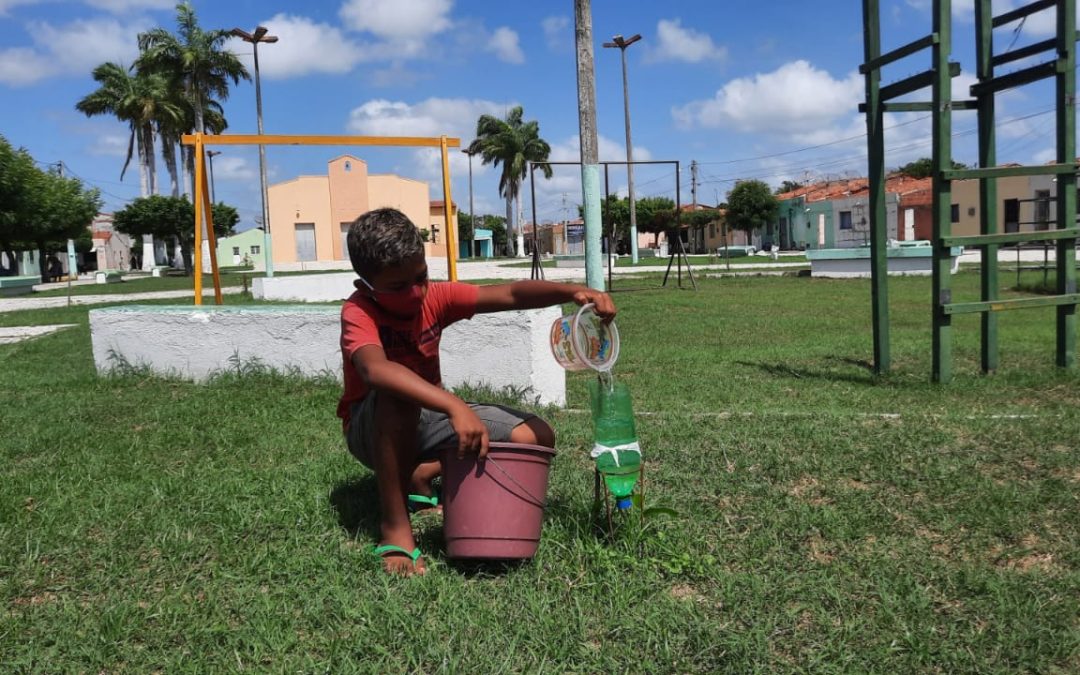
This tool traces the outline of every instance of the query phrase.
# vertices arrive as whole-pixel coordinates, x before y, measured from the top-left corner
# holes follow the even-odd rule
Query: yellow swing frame
[[[439,148],[441,152],[444,213],[449,279],[456,282],[458,249],[457,234],[453,219],[448,148],[460,147],[460,139],[445,136],[435,137],[403,137],[308,135],[219,135],[196,133],[181,136],[182,144],[194,146],[195,230],[195,241],[193,261],[195,305],[202,305],[203,296],[201,263],[202,231],[200,224],[205,217],[214,290],[215,304],[223,304],[219,269],[216,256],[216,238],[213,228],[212,212],[207,177],[205,147],[216,145],[271,145],[428,147]]]

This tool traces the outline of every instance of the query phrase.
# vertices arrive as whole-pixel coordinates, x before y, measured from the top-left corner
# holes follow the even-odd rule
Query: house
[[[869,185],[866,177],[831,181],[825,181],[802,187],[777,195],[779,207],[775,232],[761,233],[762,244],[774,244],[783,249],[845,248],[867,245],[870,239],[869,216]],[[887,239],[912,240],[918,238],[919,229],[928,227],[931,220],[931,178],[917,179],[895,173],[886,180],[886,211]]]
[[[132,240],[127,234],[117,231],[113,225],[113,217],[111,213],[101,213],[96,216],[91,225],[91,234],[93,245],[91,252],[96,257],[96,269],[100,271],[112,270],[127,271],[131,269],[131,256]]]
[[[343,155],[329,161],[326,175],[302,176],[268,186],[268,201],[274,264],[321,262],[347,266],[348,250],[346,238],[349,227],[360,215],[377,208],[392,207],[400,210],[421,228],[431,227],[433,203],[429,201],[429,185],[425,182],[390,174],[369,174],[366,162],[352,155]],[[426,247],[430,256],[441,249],[430,242]],[[456,206],[452,205],[452,215],[456,223]],[[434,235],[441,239],[443,226]]]
[[[263,228],[255,227],[233,235],[217,239],[217,249],[216,253],[218,265],[224,267],[231,266],[252,265],[263,256],[262,248],[265,240]]]

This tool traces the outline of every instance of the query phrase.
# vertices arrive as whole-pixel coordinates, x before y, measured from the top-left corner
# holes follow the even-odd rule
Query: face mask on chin
[[[377,291],[364,277],[359,277],[360,281],[367,287],[373,300],[385,311],[396,317],[406,319],[412,318],[419,314],[423,303],[427,284],[414,284],[401,291]]]

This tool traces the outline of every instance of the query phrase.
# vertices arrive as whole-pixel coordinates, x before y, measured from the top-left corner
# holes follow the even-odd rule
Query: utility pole
[[[592,35],[591,0],[575,0],[575,32],[579,119],[580,157],[581,164],[585,230],[586,284],[594,289],[603,290],[604,284],[601,251],[600,169],[598,158],[598,142],[596,124],[595,81]]]
[[[261,96],[261,84],[257,49],[260,42],[271,44],[279,41],[277,36],[267,35],[268,29],[262,26],[257,26],[256,30],[250,34],[239,28],[234,28],[230,33],[253,45],[256,94],[257,118],[258,135],[263,135],[262,105]],[[260,143],[259,148],[260,176],[264,234],[264,262],[266,277],[273,277],[272,243],[268,205],[268,194],[265,152],[265,146]]]
[[[637,264],[639,259],[634,182],[634,172],[629,103],[626,48],[641,39],[641,34],[637,34],[625,40],[622,35],[615,35],[612,42],[602,44],[606,48],[619,48],[621,52],[624,98],[624,111],[626,144],[630,230],[632,264]]]
[[[690,160],[690,212],[698,211],[698,160]],[[697,232],[693,232],[694,246],[697,246]],[[703,229],[701,239],[705,240]],[[684,234],[679,231],[679,237]]]
[[[473,181],[472,158],[476,151],[472,151],[467,147],[461,150],[468,156],[469,172],[469,208],[472,239],[469,243],[468,255],[462,257],[471,257],[475,255],[475,245],[477,225],[475,219],[473,195]]]

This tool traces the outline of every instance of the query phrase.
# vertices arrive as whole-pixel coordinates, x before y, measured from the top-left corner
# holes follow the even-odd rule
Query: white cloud
[[[122,157],[126,156],[129,142],[129,135],[106,133],[97,136],[93,144],[86,150],[93,155],[105,156]]]
[[[418,40],[443,31],[452,26],[448,15],[452,5],[452,0],[409,0],[405,2],[398,0],[346,0],[340,11],[340,15],[350,29],[372,33],[377,37],[389,40]]]
[[[724,60],[727,56],[727,49],[721,46],[717,46],[709,35],[690,28],[682,28],[681,19],[658,21],[657,32],[657,44],[647,51],[647,61],[652,62],[677,61],[692,63],[714,60]]]
[[[246,158],[233,156],[220,155],[215,157],[213,161],[214,177],[216,181],[224,180],[247,181],[252,181],[257,179],[257,174],[255,168],[250,164]]]
[[[504,26],[496,29],[492,34],[487,46],[487,49],[492,52],[501,60],[508,63],[517,64],[523,63],[525,60],[524,54],[520,48],[518,32]]]
[[[30,48],[13,48],[0,51],[0,84],[5,84],[11,86],[22,86],[32,84],[40,80],[54,75],[57,71],[55,63],[46,56]]]
[[[365,135],[410,136],[439,136],[444,134],[461,138],[464,146],[474,138],[477,120],[483,114],[501,116],[517,103],[512,102],[502,103],[479,99],[429,98],[414,104],[382,99],[370,100],[352,110],[347,126],[350,131]]]
[[[803,59],[785,64],[774,71],[729,81],[710,99],[695,101],[673,108],[672,114],[678,126],[685,129],[697,127],[710,128],[728,128],[743,132],[756,132],[787,136],[814,131],[850,115],[862,98],[863,79],[856,71],[841,79],[835,79],[828,72],[815,68]]]
[[[573,32],[570,19],[565,16],[551,16],[544,19],[541,23],[542,29],[549,49],[556,52],[567,51],[572,47],[573,42],[572,38]]]
[[[123,24],[114,18],[102,19],[78,20],[59,26],[46,22],[34,22],[27,26],[35,47],[18,47],[0,51],[0,83],[13,86],[28,85],[50,77],[69,74],[88,74],[95,65],[109,61],[130,65],[138,54],[136,35],[149,27],[149,23],[140,20]]]
[[[370,47],[356,43],[345,36],[339,29],[324,23],[317,23],[305,17],[281,13],[261,23],[267,27],[270,33],[280,38],[279,42],[260,46],[260,73],[271,78],[285,78],[317,73],[340,74],[350,72],[357,63],[376,58]],[[250,69],[253,64],[251,45],[233,37],[227,43],[227,48],[237,53]]]
[[[1048,148],[1036,152],[1033,156],[1033,162],[1036,164],[1043,164],[1056,161],[1057,154],[1055,148]]]
[[[116,14],[122,14],[135,11],[144,10],[166,10],[174,8],[176,4],[174,0],[86,0],[86,4],[92,7],[104,10]]]

